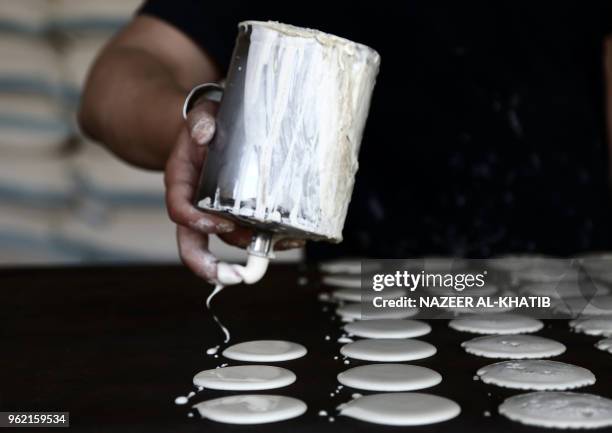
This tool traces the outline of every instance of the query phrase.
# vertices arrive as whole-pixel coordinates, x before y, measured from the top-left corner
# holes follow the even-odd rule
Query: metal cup
[[[380,56],[369,47],[318,31],[270,22],[247,21],[239,24],[239,30],[217,117],[217,128],[204,165],[195,204],[205,211],[221,214],[255,228],[257,232],[278,233],[291,237],[338,242],[342,240],[342,232],[358,166],[357,157],[380,62]]]

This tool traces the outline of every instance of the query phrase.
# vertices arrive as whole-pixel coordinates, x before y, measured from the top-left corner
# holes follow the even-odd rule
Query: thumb
[[[208,144],[214,136],[216,128],[215,116],[217,111],[217,103],[207,100],[202,100],[197,103],[188,114],[187,119],[188,127],[191,137],[197,144],[202,145]]]

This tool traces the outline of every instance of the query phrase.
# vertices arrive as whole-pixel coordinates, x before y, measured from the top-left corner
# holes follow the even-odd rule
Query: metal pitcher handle
[[[189,93],[185,100],[182,111],[183,117],[186,121],[188,114],[199,99],[204,98],[207,100],[215,102],[221,102],[224,90],[223,86],[218,83],[204,83],[193,88]]]

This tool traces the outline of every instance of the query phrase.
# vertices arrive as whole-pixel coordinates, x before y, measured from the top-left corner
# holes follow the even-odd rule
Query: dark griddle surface
[[[322,309],[323,304],[317,300],[318,283],[298,286],[297,277],[304,274],[295,266],[274,266],[260,285],[227,288],[216,300],[213,307],[232,332],[232,342],[260,339],[287,339],[304,344],[310,351],[305,358],[278,364],[293,370],[298,377],[297,382],[286,388],[264,392],[294,396],[308,403],[309,411],[300,418],[279,423],[254,426],[231,426],[187,416],[188,407],[175,405],[174,398],[192,391],[191,378],[199,371],[228,361],[205,356],[205,349],[219,343],[222,335],[202,306],[210,288],[180,267],[132,267],[19,270],[0,270],[1,310],[0,411],[71,411],[71,431],[151,433],[158,432],[375,432],[477,432],[514,433],[551,430],[525,427],[497,415],[497,406],[506,397],[517,393],[473,380],[476,369],[493,361],[464,353],[459,344],[471,335],[450,330],[446,321],[431,321],[433,333],[421,338],[432,343],[439,349],[434,357],[413,363],[435,369],[443,375],[443,383],[424,391],[452,398],[462,406],[462,414],[454,420],[425,427],[384,427],[339,417],[332,423],[317,414],[321,409],[332,413],[336,405],[349,399],[353,392],[365,392],[344,388],[339,396],[329,397],[337,385],[335,375],[348,367],[362,364],[353,360],[349,366],[333,359],[341,345],[335,342],[340,333],[340,322]],[[569,347],[567,353],[554,359],[589,368],[597,375],[597,384],[580,390],[612,398],[612,356],[594,348],[595,338],[569,332],[566,321],[549,321],[545,329],[537,334],[564,342]],[[205,391],[194,398],[192,402],[233,393]],[[329,333],[331,341],[323,340]]]

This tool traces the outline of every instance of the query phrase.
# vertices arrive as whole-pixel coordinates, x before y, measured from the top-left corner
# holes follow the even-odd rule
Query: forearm
[[[184,122],[181,116],[181,108],[188,91],[197,84],[220,79],[219,72],[212,59],[179,30],[153,17],[139,16],[105,48],[95,63],[86,84],[79,112],[79,122],[83,131],[93,139],[102,143],[121,158],[135,165],[153,169],[163,168]]]
[[[120,157],[133,164],[151,169],[162,169],[168,156],[182,123],[180,111],[187,89],[182,88],[169,69],[148,53],[136,48],[116,48],[101,57],[92,72],[83,98],[79,116],[80,123],[86,134],[105,145]]]

